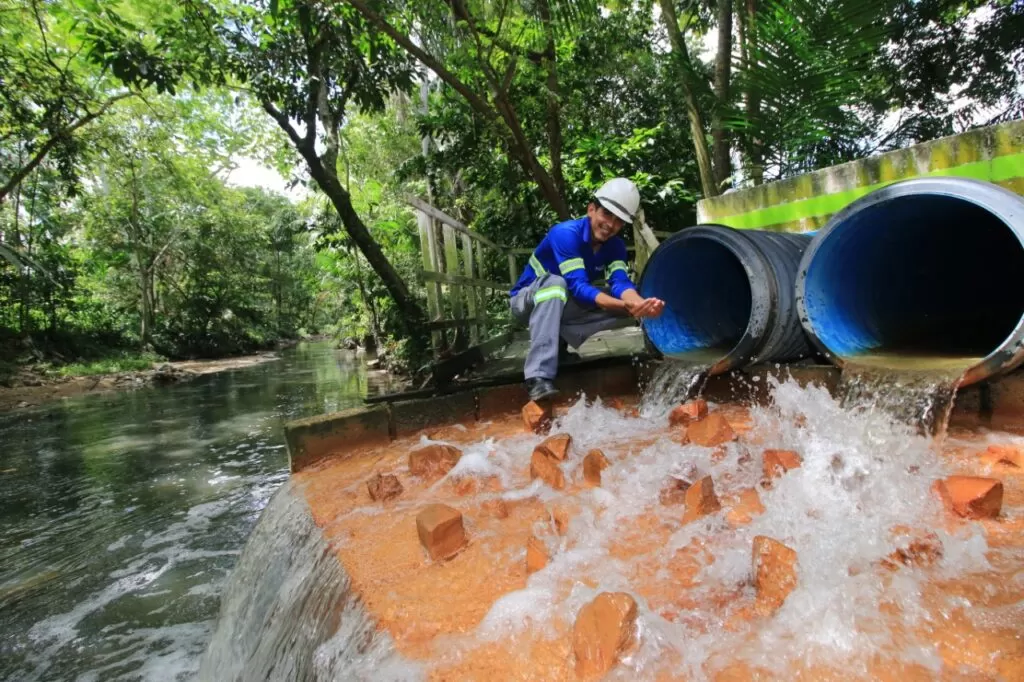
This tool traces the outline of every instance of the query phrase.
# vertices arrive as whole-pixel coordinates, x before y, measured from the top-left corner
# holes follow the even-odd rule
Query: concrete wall
[[[742,229],[763,229],[794,232],[812,231],[824,226],[831,215],[857,199],[879,188],[900,180],[927,175],[968,177],[992,182],[1024,196],[1024,121],[1014,121],[952,136],[764,185],[700,201],[698,205],[698,220],[702,223],[716,223]]]

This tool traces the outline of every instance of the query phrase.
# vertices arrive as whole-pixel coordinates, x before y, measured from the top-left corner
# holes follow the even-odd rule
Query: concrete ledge
[[[391,421],[391,432],[394,437],[402,437],[427,428],[467,421],[475,421],[477,417],[476,395],[471,391],[427,398],[390,403]]]
[[[421,399],[402,401],[319,416],[288,423],[285,428],[292,472],[303,470],[331,458],[348,456],[355,448],[386,443],[422,430],[462,422],[491,419],[517,413],[528,399],[522,384],[516,383]],[[786,366],[760,365],[709,378],[703,396],[715,402],[736,402],[746,404],[765,404],[769,398],[769,378],[791,378],[802,385],[814,384],[822,386],[835,396],[841,372],[833,366],[807,365]],[[997,428],[1020,428],[1024,423],[1024,374],[1024,370],[988,382],[968,387],[958,393],[952,416],[953,423],[987,425]],[[660,362],[651,361],[638,364],[620,364],[566,374],[557,380],[562,392],[556,404],[572,404],[584,392],[589,399],[633,395],[649,382]]]
[[[390,415],[387,406],[363,407],[289,422],[285,426],[285,434],[290,460],[290,468],[293,473],[309,467],[329,457],[335,457],[354,447],[390,442]]]

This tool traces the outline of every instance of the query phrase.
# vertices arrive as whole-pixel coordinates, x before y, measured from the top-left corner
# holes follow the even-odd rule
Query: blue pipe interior
[[[987,210],[964,199],[940,195],[917,195],[896,198],[869,206],[835,225],[822,241],[811,262],[804,283],[804,301],[811,328],[819,340],[835,354],[846,357],[872,353],[943,357],[985,357],[999,347],[1009,336],[1024,313],[1024,248],[1011,228]]]
[[[646,266],[642,289],[642,296],[660,298],[666,302],[665,312],[658,318],[645,321],[645,328],[652,343],[665,355],[684,357],[688,354],[720,348],[723,356],[741,339],[747,327],[751,309],[751,293],[748,278],[737,257],[724,246],[710,239],[692,238],[664,244]]]

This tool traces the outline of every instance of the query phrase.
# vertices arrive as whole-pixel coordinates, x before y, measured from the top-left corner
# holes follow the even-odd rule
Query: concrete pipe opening
[[[709,373],[716,374],[760,360],[786,360],[801,357],[809,351],[797,318],[793,292],[797,263],[810,237],[751,231],[741,231],[718,225],[700,225],[677,232],[657,248],[647,264],[640,282],[641,295],[662,298],[666,303],[665,313],[658,319],[644,321],[644,328],[650,342],[665,356],[711,367]]]
[[[850,361],[893,369],[964,370],[963,384],[974,383],[1022,362],[1024,299],[1024,199],[992,184],[961,178],[921,178],[893,184],[856,201],[831,219],[804,254],[797,283],[797,301],[804,328],[830,359],[841,365]]]

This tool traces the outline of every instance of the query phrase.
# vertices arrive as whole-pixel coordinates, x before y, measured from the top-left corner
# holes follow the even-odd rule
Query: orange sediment
[[[605,481],[648,446],[673,444],[676,429],[663,421],[629,443],[573,444],[564,463],[565,488],[557,491],[530,481],[530,454],[545,437],[525,433],[521,414],[461,429],[433,430],[432,435],[464,450],[487,439],[515,445],[519,467],[504,469],[504,487],[492,475],[472,484],[451,475],[439,481],[410,475],[408,453],[421,445],[420,435],[355,451],[295,476],[321,529],[378,628],[390,634],[400,655],[424,664],[430,680],[577,680],[573,638],[575,616],[601,592],[629,592],[640,606],[640,655],[651,656],[637,679],[666,680],[828,679],[929,680],[1024,680],[1024,470],[981,455],[995,435],[960,429],[939,453],[945,474],[997,478],[1003,485],[1002,511],[998,517],[969,520],[945,513],[936,497],[937,527],[897,529],[906,542],[887,559],[849,570],[870,572],[885,587],[910,575],[920,582],[922,615],[911,617],[896,598],[880,597],[879,610],[892,645],[875,652],[862,652],[857,666],[800,657],[766,663],[743,654],[762,645],[759,640],[775,613],[758,605],[754,568],[730,581],[708,578],[708,569],[717,562],[736,561],[738,537],[747,543],[745,561],[751,564],[753,525],[768,506],[767,494],[785,494],[761,486],[765,434],[754,432],[751,416],[746,409],[730,404],[710,411],[739,437],[707,460],[738,462],[723,475],[711,475],[720,508],[703,497],[700,515],[688,514],[686,504],[660,504],[658,491],[664,477],[653,486],[648,504],[606,538],[599,561],[579,560],[558,569],[559,556],[581,549],[578,528],[612,513],[605,505]],[[446,504],[461,513],[469,544],[449,560],[431,561],[417,538],[417,515],[430,504]],[[985,538],[988,570],[957,574],[946,571],[930,543],[975,523]],[[528,614],[513,628],[485,634],[480,627],[498,600],[527,587],[547,590],[553,596],[534,620]],[[651,647],[652,629],[663,633],[683,631],[694,637],[709,635],[721,640],[721,650],[705,656],[696,670],[688,666],[686,647]],[[396,475],[403,492],[387,502],[372,501],[366,483],[379,473]],[[600,447],[608,461],[596,486],[583,478],[583,460],[592,447]],[[929,662],[901,656],[903,643],[929,641],[936,657]],[[528,575],[526,553],[529,545],[549,552],[545,566],[535,559]],[[624,584],[607,585],[606,563],[614,562]],[[709,443],[727,439],[727,429],[719,422]],[[799,550],[795,581],[800,581]],[[705,480],[705,471],[688,483]],[[805,458],[801,471],[814,465]],[[789,591],[772,598],[785,601]],[[787,546],[787,537],[772,538]]]

